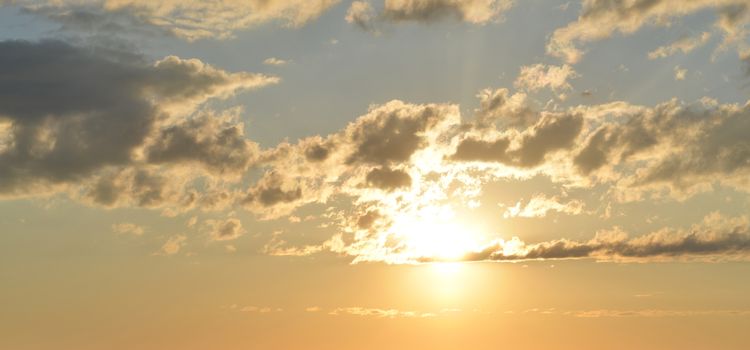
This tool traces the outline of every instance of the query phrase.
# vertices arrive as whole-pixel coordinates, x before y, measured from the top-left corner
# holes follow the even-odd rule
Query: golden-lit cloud
[[[513,207],[508,207],[503,214],[504,218],[521,217],[531,218],[538,217],[544,217],[550,212],[559,212],[574,215],[581,214],[584,209],[584,202],[573,200],[563,203],[558,198],[552,197],[547,197],[541,194],[537,194],[524,204],[520,200]]]
[[[130,234],[134,235],[139,236],[144,234],[144,229],[140,226],[136,224],[127,222],[121,222],[123,223],[113,224],[112,229],[115,233],[120,234]]]
[[[699,36],[682,38],[668,45],[658,47],[657,49],[648,53],[648,58],[653,59],[664,58],[675,54],[679,52],[686,54],[701,46],[706,44],[711,37],[711,32],[702,32]]]
[[[569,80],[579,76],[571,66],[566,64],[559,66],[539,64],[527,66],[521,67],[520,73],[514,83],[516,88],[533,92],[545,88],[549,88],[561,96],[565,96],[561,93],[572,89]]]
[[[347,12],[346,21],[355,25],[367,31],[376,32],[378,27],[383,23],[415,22],[426,23],[448,19],[452,19],[480,25],[493,21],[497,21],[501,19],[504,12],[508,11],[513,5],[513,0],[385,0],[381,6],[377,6],[377,11],[370,1],[353,1]]]
[[[133,32],[142,34],[157,33],[172,35],[191,41],[206,38],[230,39],[236,31],[272,22],[278,22],[291,27],[299,27],[317,18],[328,9],[339,2],[339,0],[246,0],[194,1],[100,0],[62,1],[31,0],[20,0],[13,3],[19,6],[23,6],[27,12],[42,15],[62,25],[61,29],[93,33],[104,33],[115,35],[125,32]]]
[[[236,218],[228,218],[225,220],[207,220],[206,225],[210,228],[209,235],[210,239],[216,241],[224,241],[237,239],[246,232],[244,229],[240,220]]]
[[[187,237],[183,235],[174,235],[167,239],[167,241],[163,244],[161,248],[156,254],[159,255],[163,255],[170,256],[179,253],[182,248],[186,243]]]
[[[716,26],[723,33],[724,39],[721,47],[725,48],[734,45],[744,45],[743,41],[747,34],[744,26],[750,19],[746,0],[697,0],[693,1],[671,0],[642,1],[636,0],[613,1],[601,0],[583,0],[582,11],[577,20],[555,30],[548,42],[546,49],[549,54],[558,57],[571,64],[576,63],[582,59],[585,51],[579,47],[584,44],[608,38],[615,34],[629,35],[646,26],[666,26],[676,19],[705,10],[714,10],[718,15]],[[709,39],[702,37],[694,40],[688,39],[675,43],[672,48],[657,49],[654,53],[654,57],[662,57],[680,50],[686,53]]]
[[[343,314],[367,317],[386,318],[423,318],[434,317],[437,315],[433,313],[423,313],[412,311],[404,311],[396,309],[362,308],[364,307],[348,307],[344,308],[337,308],[327,313],[330,315],[341,315]]]
[[[592,240],[580,242],[563,239],[532,244],[528,244],[515,237],[509,241],[499,240],[481,251],[468,254],[465,259],[472,261],[520,261],[591,258],[603,261],[639,262],[650,261],[689,260],[715,261],[730,260],[747,260],[750,256],[750,228],[747,217],[727,218],[715,213],[706,217],[701,223],[693,225],[689,230],[666,228],[638,237],[631,238],[619,228],[608,231],[600,231]]]
[[[300,210],[311,205],[326,205],[317,215],[328,230],[327,236],[301,246],[288,236],[274,235],[261,250],[269,255],[300,256],[329,252],[352,257],[352,262],[410,263],[460,259],[503,261],[567,258],[614,260],[738,256],[745,252],[745,232],[709,231],[694,237],[677,229],[640,238],[604,242],[599,235],[587,241],[571,241],[563,231],[559,240],[527,244],[519,239],[501,241],[502,232],[474,227],[459,214],[480,206],[485,187],[499,181],[521,181],[541,176],[560,188],[595,190],[603,206],[659,198],[683,200],[717,185],[748,192],[750,105],[722,104],[707,98],[691,103],[672,100],[650,107],[618,102],[561,108],[539,107],[527,94],[502,88],[481,90],[478,107],[471,116],[462,116],[459,105],[443,103],[414,104],[396,100],[375,106],[340,130],[262,148],[245,135],[241,108],[217,110],[204,106],[240,91],[277,83],[279,78],[249,73],[230,73],[196,60],[168,57],[150,65],[142,58],[125,61],[116,51],[99,53],[61,42],[4,42],[9,57],[34,58],[44,54],[44,60],[8,60],[0,66],[9,75],[8,85],[20,79],[34,81],[34,91],[21,88],[0,107],[1,119],[0,188],[5,196],[31,197],[59,192],[88,204],[109,207],[141,207],[161,210],[162,215],[174,216],[193,211],[246,210],[261,221],[288,217],[289,223],[302,222]],[[550,187],[523,201],[517,199],[496,208],[498,218],[542,218],[552,215],[609,215]],[[540,65],[544,78],[516,84],[530,90],[543,87],[565,90],[574,70]],[[239,219],[231,215],[227,219],[203,221],[212,240],[239,239],[246,231]],[[77,73],[84,69],[102,69],[102,75],[82,81]],[[98,99],[70,99],[68,91],[83,91]],[[68,89],[47,89],[54,84]],[[181,241],[169,245],[177,251]]]

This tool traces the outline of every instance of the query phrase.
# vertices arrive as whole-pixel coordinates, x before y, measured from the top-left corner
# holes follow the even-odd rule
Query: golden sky
[[[750,325],[750,53],[750,3],[746,0],[552,0],[266,0],[172,1],[118,0],[0,0],[0,301],[0,349],[500,349],[750,349],[745,331]]]

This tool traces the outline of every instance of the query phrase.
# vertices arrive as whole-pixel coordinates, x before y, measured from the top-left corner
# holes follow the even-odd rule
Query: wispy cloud
[[[112,224],[112,229],[115,233],[120,234],[130,234],[134,235],[139,236],[144,234],[144,229],[140,226],[133,223],[123,222],[122,223]]]

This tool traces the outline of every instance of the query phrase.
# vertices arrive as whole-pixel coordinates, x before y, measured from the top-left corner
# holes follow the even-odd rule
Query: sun
[[[391,229],[404,245],[408,255],[415,259],[427,259],[439,262],[454,261],[459,261],[468,253],[476,250],[479,245],[477,232],[469,225],[462,223],[453,216],[438,211],[430,214],[410,215],[397,216]]]

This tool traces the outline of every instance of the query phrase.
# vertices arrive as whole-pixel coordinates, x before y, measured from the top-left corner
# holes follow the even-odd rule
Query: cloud
[[[411,178],[408,173],[401,170],[394,170],[386,168],[375,168],[367,174],[366,179],[367,183],[371,186],[385,190],[390,191],[403,187],[409,187],[411,184]]]
[[[706,44],[711,37],[711,32],[703,32],[700,36],[694,37],[685,37],[678,40],[669,45],[659,47],[653,51],[648,53],[648,58],[654,60],[652,59],[664,58],[675,54],[679,52],[686,54],[701,46]]]
[[[120,234],[130,234],[134,235],[139,236],[144,234],[144,229],[141,227],[133,223],[123,222],[124,223],[113,224],[112,229],[115,233]]]
[[[242,126],[230,112],[217,114],[204,109],[199,113],[194,112],[209,100],[226,98],[241,90],[257,88],[278,82],[278,78],[249,73],[230,73],[213,67],[195,59],[182,59],[171,55],[152,64],[139,56],[114,50],[75,46],[61,41],[0,41],[0,74],[5,77],[0,83],[0,155],[0,196],[15,197],[67,191],[75,195],[83,190],[96,204],[116,205],[123,196],[139,197],[134,201],[150,206],[165,199],[165,188],[180,183],[187,184],[179,177],[195,177],[199,172],[186,173],[180,170],[180,164],[196,165],[214,174],[237,173],[244,171],[257,153],[255,144],[244,139]],[[163,175],[177,176],[167,184]]]
[[[167,240],[162,246],[160,250],[155,254],[160,255],[164,255],[169,256],[177,254],[185,244],[186,238],[184,235],[174,235]]]
[[[272,22],[279,22],[286,26],[299,27],[314,19],[339,2],[339,0],[252,0],[244,1],[224,0],[208,2],[202,1],[164,1],[156,2],[144,0],[110,0],[56,1],[18,0],[15,5],[24,7],[27,12],[44,16],[53,21],[60,22],[63,30],[72,30],[90,33],[95,32],[119,33],[124,31],[144,34],[161,32],[176,36],[190,41],[207,38],[223,39],[232,37],[236,31]]]
[[[275,231],[271,238],[263,247],[263,253],[273,256],[293,256],[300,257],[312,255],[326,250],[333,251],[339,251],[341,248],[341,243],[338,236],[335,236],[327,240],[320,244],[315,245],[295,246],[291,246],[286,240],[282,238],[283,231]]]
[[[304,139],[295,144],[283,143],[264,152],[258,165],[266,171],[259,181],[249,188],[242,202],[247,209],[260,214],[264,218],[272,218],[288,214],[301,205],[315,202],[323,203],[335,195],[363,196],[377,188],[388,191],[396,189],[408,190],[410,173],[415,156],[425,149],[432,149],[437,137],[460,122],[457,106],[433,104],[421,105],[409,104],[399,101],[392,101],[379,106],[373,106],[368,113],[358,118],[342,130],[325,137],[317,136]]]
[[[707,316],[746,316],[750,315],[750,311],[746,310],[729,310],[715,309],[693,310],[677,310],[655,309],[603,309],[581,310],[559,310],[554,308],[544,309],[535,308],[522,311],[524,314],[533,313],[547,315],[561,315],[579,318],[622,318],[626,317],[639,318],[663,318]],[[511,314],[514,312],[510,311],[505,314]]]
[[[572,67],[566,64],[561,66],[538,64],[521,67],[520,73],[514,83],[514,87],[533,92],[544,88],[548,88],[556,92],[573,89],[568,80],[579,76]]]
[[[348,10],[346,18],[347,22],[354,24],[365,30],[376,32],[375,28],[381,23],[415,22],[427,23],[449,19],[453,19],[474,24],[485,24],[491,21],[500,20],[503,13],[512,7],[514,1],[508,0],[385,0],[379,12],[375,10],[369,1],[354,1]]]
[[[235,218],[229,218],[225,220],[207,220],[206,223],[210,229],[209,235],[212,240],[217,241],[222,241],[233,240],[238,238],[245,233],[245,232],[239,219]]]
[[[345,19],[348,23],[353,24],[366,31],[374,31],[374,22],[377,16],[371,4],[366,1],[353,1],[348,10]]]
[[[473,161],[496,162],[521,168],[528,168],[537,166],[543,163],[546,156],[559,150],[571,148],[582,129],[583,119],[582,115],[559,113],[543,113],[536,124],[526,129],[512,140],[507,136],[501,136],[493,140],[481,140],[470,137],[462,140],[458,145],[455,153],[448,158],[457,161]]]
[[[524,92],[490,88],[479,92],[479,106],[472,117],[463,121],[458,105],[442,103],[416,104],[395,100],[371,108],[338,131],[262,149],[245,135],[239,109],[212,110],[211,103],[240,91],[278,83],[278,78],[248,73],[230,73],[197,60],[169,57],[152,63],[139,56],[54,42],[2,42],[0,106],[0,192],[5,198],[62,193],[87,204],[111,207],[130,206],[160,209],[163,215],[172,216],[195,209],[208,211],[242,207],[262,219],[307,215],[295,211],[310,203],[327,207],[318,217],[336,233],[315,244],[297,246],[278,239],[269,243],[265,252],[275,255],[308,255],[325,251],[353,257],[353,262],[374,261],[406,263],[439,258],[441,246],[427,251],[434,256],[423,256],[419,246],[439,244],[439,240],[415,240],[413,227],[432,227],[451,242],[449,219],[462,207],[479,201],[484,186],[491,182],[543,177],[561,188],[607,189],[600,197],[603,202],[628,202],[660,197],[684,199],[717,184],[748,192],[750,105],[722,104],[707,98],[691,103],[672,100],[653,106],[636,106],[623,101],[551,109],[535,105]],[[637,239],[604,244],[600,239],[582,242],[562,240],[532,244],[512,241],[490,245],[484,259],[495,257],[510,242],[524,248],[511,255],[501,255],[507,260],[563,257],[636,258]],[[583,214],[583,207],[563,194],[547,195],[517,205],[507,216],[542,216],[554,211]],[[237,219],[214,220],[210,226],[213,239],[235,238],[245,231]],[[673,253],[677,256],[723,256],[725,249],[705,253]],[[485,241],[459,248],[482,253]],[[669,253],[651,253],[644,247],[643,258],[670,257]],[[669,235],[686,246],[693,242],[676,233]],[[545,82],[542,86],[565,86]]]
[[[511,94],[509,90],[505,88],[497,89],[483,89],[477,96],[480,101],[480,107],[475,111],[476,117],[472,126],[476,128],[484,129],[493,126],[499,122],[502,127],[526,127],[537,121],[539,115],[532,109],[527,95],[522,92]]]
[[[274,57],[270,57],[263,61],[263,64],[267,65],[276,66],[281,66],[285,65],[289,63],[289,61],[281,59]]]
[[[685,80],[687,73],[687,69],[684,69],[678,65],[674,67],[674,79],[678,81]]]
[[[365,308],[365,307],[348,307],[344,308],[336,308],[327,314],[336,316],[341,315],[351,315],[367,317],[384,318],[421,318],[434,317],[437,315],[433,313],[423,313],[412,311],[404,311],[396,309]]]
[[[741,136],[750,129],[747,116],[750,111],[750,105],[719,105],[713,100],[704,100],[696,104],[686,105],[673,101],[659,105],[652,109],[633,109],[630,115],[619,122],[605,125],[594,134],[576,157],[576,162],[583,173],[590,173],[596,169],[605,169],[603,175],[619,177],[621,185],[629,187],[632,195],[636,189],[653,190],[667,186],[669,193],[678,196],[688,196],[702,190],[716,182],[742,189],[746,187],[742,179],[750,168],[747,138]],[[610,166],[625,166],[616,173]]]
[[[461,141],[458,145],[454,154],[450,156],[450,160],[461,161],[470,161],[497,162],[506,163],[510,162],[510,157],[506,152],[510,144],[510,140],[506,138],[500,138],[490,141],[480,140],[472,138],[468,138]]]
[[[341,231],[318,244],[295,246],[281,239],[268,243],[268,254],[304,256],[324,252],[353,256],[353,262],[380,261],[391,263],[413,263],[422,257],[415,255],[423,245],[406,232],[412,227],[427,227],[451,217],[454,207],[476,202],[485,184],[501,180],[521,180],[541,176],[564,188],[605,189],[600,198],[605,203],[621,203],[661,197],[681,200],[708,189],[715,183],[750,192],[746,178],[749,168],[746,142],[748,105],[720,104],[707,98],[690,104],[674,100],[651,107],[615,102],[598,105],[581,105],[563,110],[540,110],[527,102],[524,94],[513,94],[505,88],[480,92],[480,105],[473,119],[462,121],[456,107],[451,105],[417,105],[394,101],[375,107],[342,130],[329,135],[306,138],[295,144],[284,143],[262,152],[258,165],[266,172],[247,192],[245,207],[266,219],[292,214],[296,209],[310,203],[326,203],[325,224]],[[581,201],[562,199],[566,196],[544,194],[505,210],[507,217],[541,217],[554,211],[573,215],[587,213]],[[560,251],[563,256],[590,256],[596,258],[604,251],[587,243],[562,239],[536,247]],[[339,198],[352,207],[341,207]],[[480,244],[465,248],[479,249]]]
[[[562,239],[532,244],[528,244],[515,237],[508,241],[499,240],[481,251],[468,254],[465,260],[476,261],[516,261],[570,259],[592,258],[602,261],[636,262],[678,260],[698,260],[707,261],[747,259],[750,255],[750,230],[747,217],[727,218],[715,213],[706,217],[701,223],[694,225],[688,230],[683,230],[667,228],[634,238],[630,238],[620,229],[599,232],[594,239],[583,242]]]
[[[570,148],[582,129],[583,123],[583,116],[576,114],[545,114],[540,121],[526,132],[521,139],[519,147],[510,153],[517,158],[516,164],[522,167],[532,167],[538,165],[543,162],[546,155],[552,152],[563,149]]]
[[[538,194],[533,197],[523,206],[521,201],[518,201],[515,206],[507,208],[503,215],[504,218],[521,217],[527,218],[544,217],[551,211],[573,215],[577,215],[583,213],[584,206],[583,202],[577,200],[573,200],[566,203],[561,203],[558,198],[552,197],[551,198],[547,197],[542,194]]]
[[[565,313],[575,317],[584,318],[611,318],[634,317],[660,318],[665,317],[685,317],[708,316],[746,316],[750,315],[750,311],[746,310],[671,310],[653,309],[631,310],[598,309],[596,310],[590,310],[567,312]]]
[[[585,53],[578,47],[582,44],[608,38],[615,33],[627,35],[635,32],[647,25],[655,25],[664,26],[669,24],[671,20],[711,8],[721,15],[716,26],[724,32],[724,47],[741,41],[746,34],[742,28],[749,19],[747,15],[745,0],[697,0],[693,1],[671,0],[653,0],[647,1],[633,0],[619,1],[597,0],[584,0],[582,12],[576,21],[554,31],[546,47],[548,54],[563,59],[566,63],[573,64],[579,62]],[[681,43],[682,48],[690,44]]]
[[[186,163],[201,166],[207,170],[219,175],[226,174],[240,174],[244,172],[259,154],[259,149],[256,143],[249,141],[244,135],[244,124],[238,121],[240,110],[233,110],[220,114],[210,111],[202,111],[192,117],[163,128],[145,150],[146,159],[151,164],[165,164]]]

